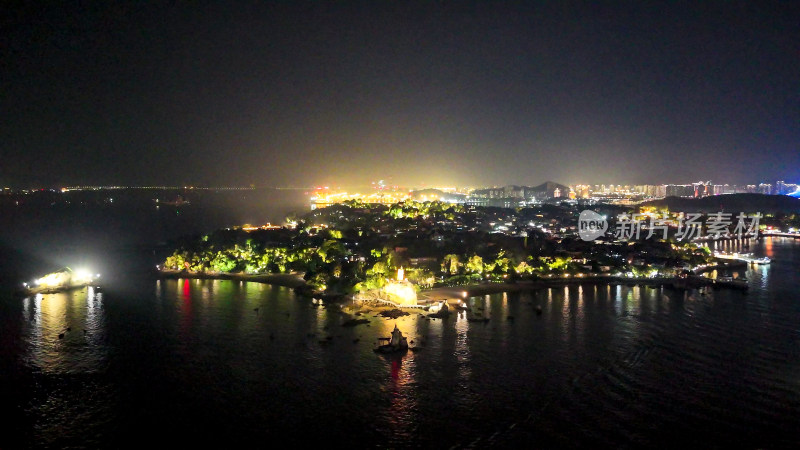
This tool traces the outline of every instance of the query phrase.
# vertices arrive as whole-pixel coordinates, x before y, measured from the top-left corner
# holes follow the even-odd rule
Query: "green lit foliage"
[[[184,267],[185,257],[185,253],[177,250],[170,256],[166,260],[163,266],[167,269],[176,270],[182,270]]]
[[[406,270],[406,276],[407,280],[417,286],[424,287],[432,287],[435,281],[435,274],[430,269],[424,268],[415,268]]]
[[[482,274],[484,270],[483,258],[477,255],[474,255],[468,259],[465,265],[465,271],[468,273]]]
[[[509,272],[512,263],[511,259],[507,256],[505,250],[500,250],[494,259],[489,262],[484,264],[484,271],[488,273],[505,274]]]
[[[221,252],[217,252],[217,253],[214,257],[210,262],[210,266],[214,271],[227,273],[232,271],[237,265],[237,260],[225,253]]]
[[[193,272],[202,272],[208,269],[209,265],[209,256],[205,254],[200,254],[196,253],[191,256],[189,263],[189,270]]]
[[[324,273],[316,273],[306,280],[309,286],[316,291],[326,291],[329,280],[329,276]]]
[[[541,259],[547,271],[554,272],[564,272],[568,269],[571,262],[572,262],[571,258],[567,257],[547,257]]]
[[[360,282],[356,284],[354,289],[361,292],[371,290],[381,289],[386,285],[387,281],[385,277],[378,275],[367,275],[364,281]]]
[[[376,275],[382,276],[386,277],[388,270],[386,263],[382,261],[379,261],[374,264],[372,268],[368,270],[366,274],[369,276]]]
[[[389,216],[395,219],[399,219],[403,217],[403,208],[399,205],[401,204],[396,204],[391,206],[388,212]]]
[[[535,269],[533,266],[529,265],[527,261],[520,261],[514,268],[514,270],[517,274],[522,275],[529,275],[533,273],[534,273]]]
[[[444,257],[441,266],[441,272],[452,275],[457,275],[462,265],[459,256],[454,254],[449,254]]]
[[[363,201],[364,200],[358,199],[351,199],[353,200],[348,200],[342,203],[345,205],[351,208],[356,208],[361,209],[370,207],[371,206]]]
[[[331,263],[341,258],[345,253],[345,249],[341,242],[332,239],[324,242],[317,252],[323,261],[327,263]]]

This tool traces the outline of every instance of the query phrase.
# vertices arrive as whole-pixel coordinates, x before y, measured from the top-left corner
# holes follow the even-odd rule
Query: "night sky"
[[[499,2],[254,2],[171,2],[160,5],[100,1],[4,5],[0,46],[0,157],[0,185],[19,187],[91,184],[152,185],[239,185],[280,186],[351,185],[383,179],[406,186],[443,185],[538,184],[550,179],[565,183],[677,183],[707,180],[717,183],[800,182],[800,2]]]

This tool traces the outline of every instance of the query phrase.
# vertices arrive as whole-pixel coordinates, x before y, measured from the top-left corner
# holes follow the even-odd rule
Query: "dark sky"
[[[275,2],[171,2],[161,4],[75,1],[3,6],[0,45],[0,185],[51,186],[84,184],[311,185],[349,185],[387,178],[398,184],[537,184],[549,179],[566,183],[657,183],[711,180],[721,184],[800,179],[800,2],[531,2]]]

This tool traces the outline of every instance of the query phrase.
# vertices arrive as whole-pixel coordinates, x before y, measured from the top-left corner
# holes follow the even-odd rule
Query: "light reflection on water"
[[[585,445],[680,445],[690,436],[721,445],[787,443],[800,418],[800,336],[797,332],[800,308],[792,295],[799,280],[793,265],[797,260],[792,246],[770,266],[749,266],[743,273],[751,283],[751,291],[711,290],[706,294],[640,286],[586,284],[468,298],[467,306],[491,319],[488,323],[469,322],[463,311],[444,320],[426,320],[417,313],[394,321],[366,313],[370,326],[341,327],[345,317],[335,304],[315,304],[286,288],[219,280],[143,280],[120,292],[79,291],[20,299],[18,309],[3,310],[2,323],[19,323],[20,368],[35,374],[17,383],[28,396],[21,405],[35,443],[59,446],[80,442],[80,432],[65,442],[64,431],[96,428],[105,447],[138,436],[142,427],[156,429],[164,423],[198,443],[215,434],[214,423],[239,437],[233,443],[248,444],[279,437],[301,442],[322,440],[361,446],[394,446],[511,445],[529,443],[532,435],[540,446]],[[373,353],[378,337],[387,337],[396,324],[421,351],[389,356]],[[53,413],[54,397],[62,410],[85,409],[86,415]],[[313,424],[314,433],[297,433]],[[81,374],[93,375],[90,384]]]
[[[28,345],[25,360],[30,366],[45,373],[90,373],[99,370],[107,357],[104,337],[106,329],[103,311],[103,294],[94,290],[93,286],[64,293],[40,294],[22,299],[22,318],[25,323],[23,330],[25,341]]]

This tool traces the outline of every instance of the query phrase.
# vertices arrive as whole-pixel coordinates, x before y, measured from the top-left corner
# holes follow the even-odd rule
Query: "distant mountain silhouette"
[[[499,198],[504,196],[509,197],[523,197],[527,198],[534,197],[553,197],[556,189],[560,190],[560,196],[566,197],[569,192],[569,187],[550,181],[548,181],[537,186],[533,186],[507,185],[503,187],[493,187],[475,190],[472,195],[487,195],[493,198]]]
[[[530,188],[532,191],[541,192],[547,192],[552,193],[555,189],[559,189],[562,193],[564,195],[569,192],[569,187],[552,181],[548,181],[544,183]]]
[[[669,197],[663,199],[646,202],[641,205],[646,206],[666,207],[671,211],[698,212],[708,213],[719,212],[750,212],[773,213],[781,212],[786,213],[800,213],[800,199],[782,195],[770,195],[743,193],[741,194],[731,194],[705,197],[697,199],[693,198]]]
[[[467,195],[456,193],[451,193],[447,192],[437,189],[429,188],[425,189],[417,190],[412,192],[412,197],[416,200],[420,200],[424,197],[428,197],[425,199],[431,200],[436,199],[446,201],[452,201],[463,202]]]

